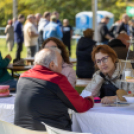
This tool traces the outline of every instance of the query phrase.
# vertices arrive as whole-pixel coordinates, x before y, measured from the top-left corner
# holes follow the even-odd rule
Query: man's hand
[[[11,62],[12,58],[8,53],[8,56],[7,54],[5,58],[8,58]]]
[[[118,96],[105,96],[107,97],[103,97],[101,100],[101,103],[108,104],[114,103],[116,101],[117,97]]]

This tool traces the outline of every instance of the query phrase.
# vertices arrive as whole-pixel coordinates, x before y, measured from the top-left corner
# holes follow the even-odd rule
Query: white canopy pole
[[[92,25],[94,32],[94,40],[97,40],[97,0],[92,0],[92,9],[93,15],[92,24],[94,25]]]
[[[17,18],[17,0],[13,0],[13,18]]]

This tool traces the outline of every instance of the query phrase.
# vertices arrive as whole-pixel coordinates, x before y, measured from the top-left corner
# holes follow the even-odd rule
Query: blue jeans
[[[16,89],[17,84],[17,80],[12,79],[10,80],[9,80],[5,82],[0,83],[0,85],[9,85],[11,89],[12,88],[15,88]]]

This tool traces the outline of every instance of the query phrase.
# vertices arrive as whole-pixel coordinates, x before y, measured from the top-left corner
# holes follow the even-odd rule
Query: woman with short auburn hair
[[[54,48],[58,48],[61,52],[61,55],[63,59],[62,71],[61,73],[66,76],[71,85],[75,88],[76,80],[76,74],[72,67],[74,66],[70,63],[69,57],[69,53],[66,48],[66,47],[63,43],[63,42],[56,38],[52,37],[51,37],[47,39],[43,42],[42,46],[42,50],[44,48],[52,48],[50,47]]]
[[[95,64],[95,68],[99,69],[99,70],[95,72],[91,81],[84,90],[83,93],[89,91],[91,92],[92,96],[97,97],[95,96],[99,96],[101,98],[101,102],[104,103],[114,103],[118,98],[116,95],[116,91],[120,88],[125,90],[128,91],[133,91],[134,89],[134,84],[128,84],[128,87],[126,84],[128,83],[121,83],[120,80],[122,76],[122,72],[124,68],[124,67],[120,62],[118,59],[117,55],[114,50],[107,45],[99,45],[95,47],[94,48],[92,52],[92,60],[93,60]]]

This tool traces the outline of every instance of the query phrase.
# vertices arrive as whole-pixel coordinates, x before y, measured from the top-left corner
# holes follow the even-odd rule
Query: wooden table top
[[[7,67],[7,69],[9,69],[15,71],[24,71],[28,70],[32,68],[32,66],[13,66],[13,64],[9,64]]]

